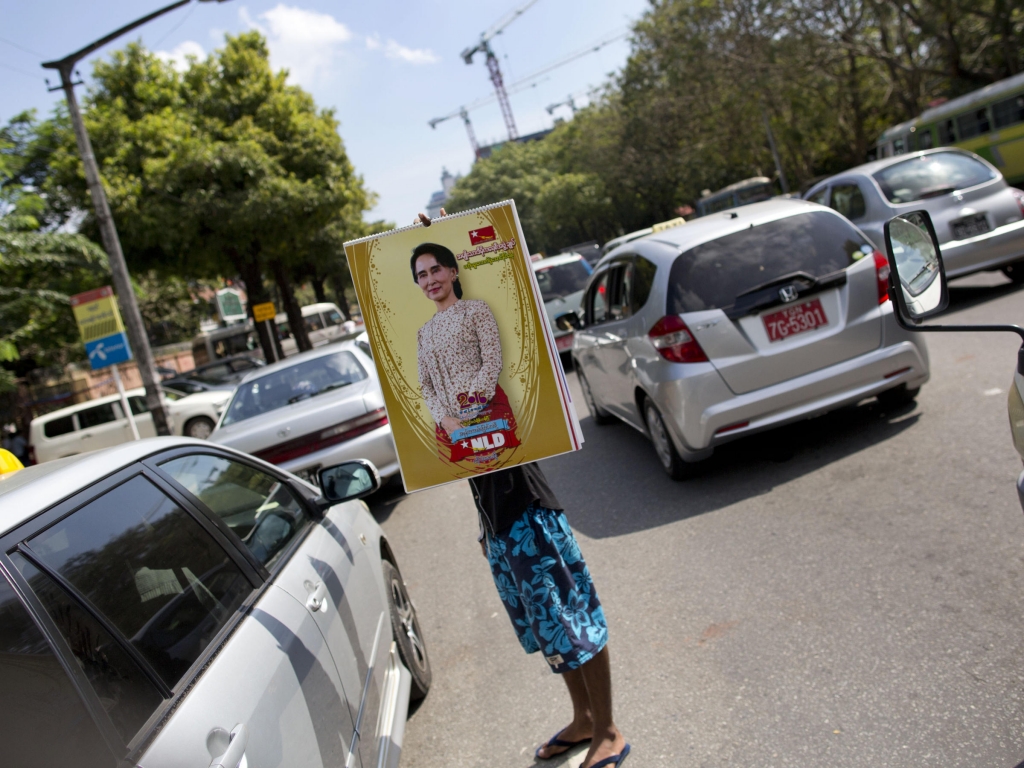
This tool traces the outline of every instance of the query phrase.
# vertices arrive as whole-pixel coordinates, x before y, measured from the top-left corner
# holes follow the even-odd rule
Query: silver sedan
[[[848,218],[870,237],[877,248],[884,249],[883,225],[894,216],[913,210],[928,210],[940,243],[947,276],[952,278],[983,270],[1001,269],[1017,283],[1024,280],[1024,192],[1009,187],[997,169],[975,154],[960,149],[943,148],[892,157],[858,166],[821,182],[806,192],[805,199],[833,208]]]
[[[432,678],[418,622],[386,538],[359,498],[380,486],[373,466],[362,461],[324,469],[323,491],[271,465],[205,441],[180,438],[150,438],[9,473],[0,482],[0,684],[5,706],[2,727],[5,765],[82,766],[143,765],[152,768],[271,766],[398,766],[409,699],[424,696]]]
[[[374,463],[382,477],[386,478],[398,473],[399,464],[374,364],[367,353],[368,347],[355,340],[328,345],[259,369],[248,375],[239,385],[210,438],[212,442],[228,446],[250,453],[307,479],[313,479],[319,468],[351,459],[366,459]]]
[[[861,232],[833,210],[799,200],[776,200],[711,215],[626,243],[605,256],[596,268],[583,299],[584,326],[576,332],[572,354],[587,404],[596,423],[620,419],[648,435],[665,470],[679,480],[723,442],[874,397],[893,405],[911,401],[929,376],[928,356],[921,334],[906,333],[895,322],[887,293],[888,263]]]

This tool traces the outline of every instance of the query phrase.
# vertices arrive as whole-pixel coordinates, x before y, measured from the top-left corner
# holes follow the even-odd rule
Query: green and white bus
[[[917,118],[886,129],[876,144],[876,158],[882,158],[940,146],[954,146],[974,152],[997,167],[1010,185],[1024,184],[1024,72],[928,109]]]

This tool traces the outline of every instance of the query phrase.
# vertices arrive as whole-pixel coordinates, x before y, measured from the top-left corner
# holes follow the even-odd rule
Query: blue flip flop
[[[591,741],[590,737],[573,742],[566,741],[559,738],[565,729],[563,729],[557,733],[543,745],[538,748],[535,753],[536,759],[543,760],[553,759],[562,755],[566,752],[573,748]],[[539,755],[540,750],[546,747],[564,747],[563,751],[547,757]]]
[[[609,766],[614,766],[617,768],[621,765],[629,754],[631,749],[630,745],[627,743],[620,754],[610,756],[597,763],[593,764],[590,768],[606,768]]]

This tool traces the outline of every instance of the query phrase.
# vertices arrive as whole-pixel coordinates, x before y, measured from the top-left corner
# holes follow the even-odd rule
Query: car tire
[[[208,439],[215,426],[214,422],[209,418],[200,416],[190,419],[185,425],[183,435],[189,437],[200,439]]]
[[[591,414],[594,423],[598,425],[606,425],[611,424],[614,420],[613,416],[599,407],[595,401],[590,386],[579,365],[574,363],[581,389],[587,406]]]
[[[1001,270],[1013,283],[1018,284],[1024,283],[1024,260],[1008,264],[1002,267]]]
[[[646,398],[644,402],[644,416],[649,436],[654,447],[660,463],[667,474],[674,480],[679,481],[690,477],[693,473],[691,465],[683,461],[677,451],[659,410],[650,398]]]
[[[910,404],[915,400],[920,391],[920,387],[908,389],[906,384],[902,384],[894,388],[880,393],[876,396],[878,401],[882,408],[887,410],[900,408]]]
[[[412,679],[410,701],[420,701],[426,696],[431,684],[432,676],[430,664],[415,609],[399,572],[393,564],[384,559],[382,566],[386,586],[393,633],[401,660],[411,674]]]

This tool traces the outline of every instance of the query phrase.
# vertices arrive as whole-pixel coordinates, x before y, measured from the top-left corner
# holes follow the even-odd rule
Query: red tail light
[[[664,358],[672,362],[685,363],[708,362],[708,358],[683,321],[677,315],[669,315],[658,321],[648,334],[655,347]]]
[[[28,456],[30,465],[35,465],[37,462],[36,458],[36,454],[34,446],[30,445],[28,447]]]
[[[381,408],[354,419],[311,433],[299,437],[255,453],[257,457],[274,464],[280,464],[322,449],[354,438],[388,424],[384,409]]]
[[[880,305],[884,303],[888,300],[888,286],[890,271],[889,263],[886,257],[876,250],[873,254],[876,269],[876,273],[878,296],[878,302]]]

